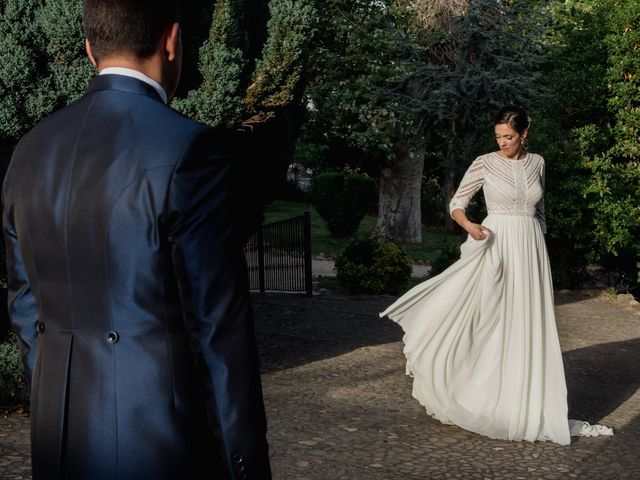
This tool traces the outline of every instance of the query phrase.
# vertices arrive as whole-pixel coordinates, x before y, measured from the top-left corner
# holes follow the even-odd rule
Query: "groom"
[[[270,479],[264,410],[243,256],[234,224],[235,193],[232,155],[223,132],[209,129],[174,112],[166,104],[176,91],[181,69],[182,47],[175,0],[85,0],[83,14],[87,53],[100,72],[81,99],[39,123],[18,143],[3,188],[4,226],[9,277],[9,311],[31,382],[33,479]]]

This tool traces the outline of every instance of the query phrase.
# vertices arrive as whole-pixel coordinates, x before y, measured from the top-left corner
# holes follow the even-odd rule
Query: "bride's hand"
[[[469,222],[466,228],[466,230],[469,234],[474,240],[481,240],[486,239],[491,232],[490,230],[483,226],[475,223]]]

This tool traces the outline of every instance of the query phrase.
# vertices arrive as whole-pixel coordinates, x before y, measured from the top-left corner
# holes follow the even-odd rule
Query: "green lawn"
[[[311,219],[312,251],[314,255],[321,253],[334,258],[352,237],[340,238],[332,237],[326,228],[322,219],[312,206],[308,204],[282,201],[276,201],[267,208],[265,215],[265,224],[274,222],[301,215],[306,211],[311,211]],[[413,260],[430,263],[437,257],[444,242],[459,243],[461,237],[423,229],[422,234],[422,243],[414,245],[401,245]],[[365,238],[371,233],[376,223],[376,217],[372,215],[366,215],[354,237]]]

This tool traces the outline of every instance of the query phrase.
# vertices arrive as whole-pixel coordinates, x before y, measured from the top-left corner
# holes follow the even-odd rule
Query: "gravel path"
[[[296,295],[266,294],[253,296],[257,315],[257,333],[261,354],[274,478],[309,480],[372,480],[453,479],[486,480],[552,479],[621,480],[640,479],[640,306],[624,296],[613,299],[601,292],[560,293],[556,297],[558,321],[569,388],[570,416],[614,427],[615,437],[578,438],[568,447],[547,443],[510,442],[488,439],[453,426],[445,426],[427,416],[411,395],[411,380],[405,376],[400,328],[388,320],[379,320],[375,314],[393,301],[393,297],[347,297],[327,293],[310,298]],[[0,418],[0,479],[28,479],[28,417],[13,413]]]

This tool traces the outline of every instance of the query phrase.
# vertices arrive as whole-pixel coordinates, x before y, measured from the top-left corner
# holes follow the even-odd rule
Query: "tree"
[[[358,168],[380,179],[380,186],[377,233],[405,243],[419,242],[421,238],[420,219],[420,182],[422,174],[422,131],[420,117],[413,115],[405,99],[387,94],[392,89],[396,89],[408,72],[412,70],[415,59],[413,49],[407,47],[411,42],[411,20],[409,5],[391,1],[347,0],[328,0],[325,4],[324,16],[318,43],[313,53],[313,76],[309,92],[309,98],[312,109],[305,134],[304,152],[318,152],[321,156],[318,166],[328,169],[349,166]]]
[[[410,3],[333,0],[329,2],[323,42],[317,51],[319,68],[313,83],[311,98],[316,109],[311,125],[325,136],[325,144],[336,139],[360,152],[370,162],[358,162],[371,171],[371,164],[376,164],[380,187],[377,234],[404,243],[420,242],[421,229],[420,194],[425,158],[438,160],[429,168],[443,174],[449,199],[453,194],[455,179],[487,143],[491,112],[507,102],[525,103],[541,96],[543,90],[537,68],[542,59],[540,39],[545,24],[539,25],[540,16],[527,3],[484,0],[445,2],[418,1]],[[317,136],[311,141],[322,146],[322,139]],[[333,148],[328,146],[324,150],[328,156]]]
[[[607,149],[596,154],[584,157],[585,166],[589,169],[592,181],[584,188],[584,195],[593,214],[594,235],[589,256],[592,261],[599,261],[622,276],[621,287],[638,289],[640,282],[640,7],[636,1],[610,1],[608,13],[609,32],[605,38],[609,56],[606,77],[608,89],[607,106],[611,120],[605,127],[605,135],[609,141]]]
[[[304,74],[308,48],[313,38],[318,15],[309,0],[272,0],[269,4],[269,17],[262,28],[256,28],[260,15],[256,15],[266,3],[255,0],[218,0],[213,11],[209,36],[200,49],[199,61],[200,85],[186,94],[185,98],[174,100],[173,106],[189,116],[214,127],[225,127],[235,134],[245,189],[242,210],[245,218],[249,235],[260,221],[263,209],[274,198],[277,185],[283,183],[297,129],[296,125],[302,109],[302,97],[305,81]]]
[[[81,3],[70,0],[50,0],[46,2],[35,0],[5,0],[0,25],[0,143],[2,151],[8,153],[13,147],[18,138],[36,122],[56,109],[76,99],[84,90],[89,80],[94,74],[94,68],[85,56],[81,20]]]
[[[250,171],[256,174],[248,183],[255,187],[274,184],[278,173],[282,175],[291,152],[301,108],[306,54],[318,19],[310,0],[195,0],[183,4],[181,21],[188,30],[185,34],[185,59],[183,80],[173,106],[202,122],[236,131],[244,126],[238,146],[245,151],[239,155],[252,163]],[[75,0],[2,0],[0,26],[0,150],[7,157],[19,138],[40,119],[74,100],[83,93],[95,70],[85,55],[81,17],[82,3]],[[265,198],[256,199],[253,216],[258,215],[273,193],[262,190]]]
[[[541,38],[546,28],[539,11],[527,2],[501,2],[493,0],[473,0],[468,2],[459,1],[439,7],[429,2],[419,2],[424,40],[427,44],[427,58],[413,76],[421,93],[414,107],[425,116],[431,129],[428,148],[444,154],[433,157],[442,159],[438,168],[444,171],[444,184],[448,200],[453,197],[456,179],[464,170],[471,160],[489,146],[485,140],[493,136],[487,133],[491,126],[491,115],[507,102],[526,105],[549,98],[541,81],[540,67],[543,57]],[[451,219],[447,216],[448,224],[452,228]]]
[[[638,242],[640,235],[640,173],[638,149],[638,101],[640,94],[638,77],[639,53],[637,48],[639,8],[636,2],[607,0],[590,0],[571,4],[555,3],[551,11],[558,28],[549,36],[546,70],[548,87],[554,92],[554,101],[539,111],[545,122],[534,133],[547,159],[547,206],[551,241],[549,246],[557,284],[568,285],[588,262],[597,262],[608,270],[616,273],[619,288],[637,288],[640,257]]]

